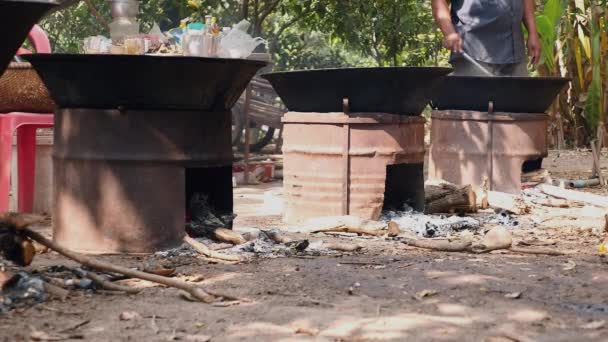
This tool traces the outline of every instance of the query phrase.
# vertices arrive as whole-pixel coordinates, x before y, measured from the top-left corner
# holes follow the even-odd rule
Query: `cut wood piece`
[[[263,231],[270,239],[276,243],[280,243],[284,244],[289,243],[293,241],[291,238],[285,236],[276,230],[274,228],[273,230]]]
[[[451,242],[447,240],[413,240],[407,239],[402,241],[405,244],[410,246],[438,251],[453,252],[467,252],[471,250],[472,243],[471,241],[457,242]]]
[[[325,229],[313,231],[312,233],[327,233],[331,232],[340,233],[351,233],[363,235],[377,236],[381,236],[387,234],[387,230],[370,230],[362,228],[350,227],[337,227],[333,228]]]
[[[543,193],[553,197],[567,200],[580,202],[600,207],[608,207],[608,197],[604,196],[597,195],[590,193],[572,190],[564,189],[555,186],[544,184],[537,186]]]
[[[506,193],[494,191],[487,191],[487,195],[485,198],[487,200],[487,204],[492,208],[501,209],[513,214],[520,215],[526,214],[530,212],[530,206],[526,204],[522,197]],[[484,198],[482,197],[482,203],[479,205],[482,206]]]
[[[235,255],[228,255],[224,254],[211,250],[208,246],[186,235],[184,238],[184,242],[188,244],[194,248],[198,252],[202,254],[207,257],[220,260],[231,261],[242,261],[242,257]]]
[[[357,251],[362,249],[363,247],[359,245],[340,243],[324,243],[323,246],[329,249],[339,251],[348,252],[352,252]]]
[[[329,216],[313,218],[306,221],[303,224],[290,228],[290,231],[298,233],[311,233],[325,231],[330,231],[335,228],[343,228],[362,229],[366,231],[373,231],[386,229],[387,224],[383,222],[368,220],[353,216],[347,215],[345,216]]]
[[[451,213],[458,212],[462,213],[473,212],[477,209],[475,193],[470,185],[460,188],[448,185],[437,186],[431,185],[425,187],[425,214],[442,213]]]
[[[230,243],[237,245],[242,244],[247,242],[243,236],[239,233],[233,230],[224,228],[218,228],[214,230],[214,238],[219,241],[221,242],[225,242]]]
[[[570,202],[563,199],[549,198],[547,199],[535,199],[530,201],[531,203],[542,206],[558,208],[564,208],[577,207],[581,207],[580,203],[576,202]]]
[[[542,248],[529,248],[515,247],[511,247],[509,250],[513,252],[523,254],[544,255],[557,256],[573,254],[574,253],[568,252],[563,252],[556,249]]]
[[[394,221],[390,221],[388,224],[388,236],[390,237],[394,237],[398,236],[401,232],[399,225]]]

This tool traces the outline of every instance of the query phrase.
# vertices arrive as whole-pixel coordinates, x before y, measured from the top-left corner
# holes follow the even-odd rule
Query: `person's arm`
[[[460,34],[456,31],[452,22],[450,10],[446,0],[432,0],[432,10],[435,21],[444,36],[443,43],[444,47],[456,53],[461,53],[463,43]]]
[[[526,28],[528,32],[528,40],[527,44],[528,48],[528,54],[532,61],[532,63],[536,65],[540,60],[542,50],[541,45],[539,38],[535,20],[535,4],[534,0],[524,0],[524,14],[523,21]]]

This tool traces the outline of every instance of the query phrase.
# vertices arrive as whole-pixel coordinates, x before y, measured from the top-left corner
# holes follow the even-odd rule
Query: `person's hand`
[[[528,54],[531,60],[532,64],[537,65],[540,61],[542,50],[540,40],[538,36],[538,34],[530,34],[528,38],[528,45],[527,43],[528,50]]]
[[[454,32],[444,36],[443,45],[444,47],[448,49],[454,53],[462,53],[463,51],[463,42],[461,37],[459,33]]]

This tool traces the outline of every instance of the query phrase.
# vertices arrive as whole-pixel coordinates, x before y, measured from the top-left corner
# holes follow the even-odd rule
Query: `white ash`
[[[253,240],[224,251],[227,254],[237,254],[242,255],[242,254],[259,257],[270,258],[275,258],[281,256],[289,256],[304,252],[309,246],[308,240],[297,240],[287,243],[278,243],[274,241],[264,232],[260,231],[257,238]]]
[[[407,229],[419,236],[428,238],[433,237],[440,237],[449,235],[459,231],[465,230],[478,231],[481,225],[480,221],[471,217],[462,217],[454,215],[448,217],[441,215],[427,215],[411,210],[405,211],[385,211],[380,219],[385,222],[391,221],[395,221],[401,229]]]

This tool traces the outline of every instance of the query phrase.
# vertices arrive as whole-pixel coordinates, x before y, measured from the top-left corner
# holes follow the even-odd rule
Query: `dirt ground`
[[[603,237],[603,211],[598,208],[537,208],[529,215],[519,217],[520,225],[512,230],[515,241],[544,241],[550,248],[575,252],[566,256],[545,256],[523,255],[502,251],[479,255],[421,250],[382,238],[310,236],[310,240],[329,240],[364,243],[366,247],[360,252],[328,257],[256,259],[237,265],[217,263],[194,257],[180,257],[164,260],[157,256],[135,257],[107,256],[102,258],[129,267],[153,260],[169,262],[178,267],[179,277],[199,278],[204,287],[251,299],[251,303],[222,307],[186,301],[173,288],[150,287],[135,295],[129,295],[76,291],[64,302],[53,300],[41,304],[0,315],[0,340],[13,341],[28,340],[32,331],[69,335],[89,341],[204,341],[208,337],[213,341],[366,341],[374,340],[419,341],[608,341],[608,260],[598,254],[598,246]],[[236,229],[282,227],[276,197],[282,184],[278,182],[259,186],[235,188]],[[588,152],[567,151],[558,155],[553,151],[544,164],[554,177],[583,178],[590,176],[591,156]],[[52,253],[39,255],[27,270],[42,270],[51,265],[74,265],[67,260]],[[120,313],[133,310],[142,317],[127,321],[119,319]]]

